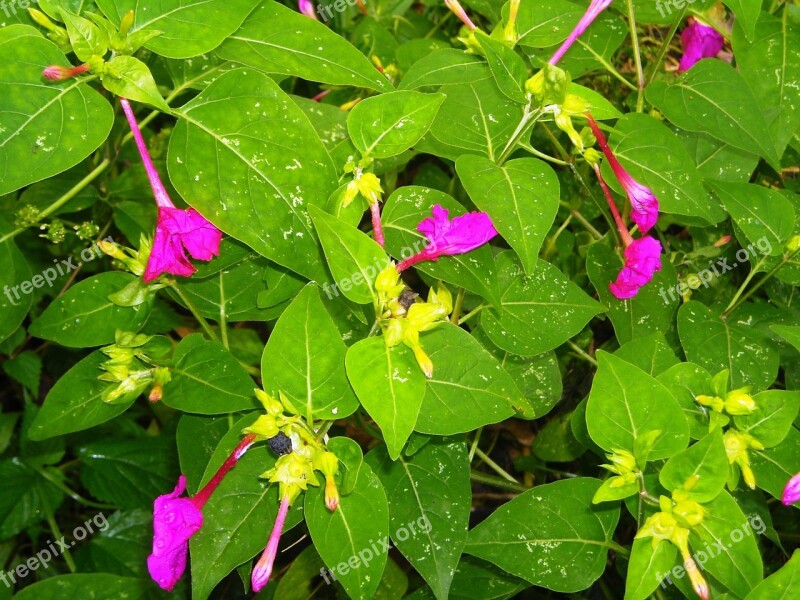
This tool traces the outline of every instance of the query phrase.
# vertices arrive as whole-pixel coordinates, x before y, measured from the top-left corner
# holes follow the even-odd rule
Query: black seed
[[[406,310],[413,304],[415,299],[420,295],[409,289],[405,289],[401,294],[398,299],[399,304]]]
[[[291,453],[292,451],[292,444],[291,439],[282,432],[279,432],[277,435],[267,440],[267,442],[272,451],[278,456]]]

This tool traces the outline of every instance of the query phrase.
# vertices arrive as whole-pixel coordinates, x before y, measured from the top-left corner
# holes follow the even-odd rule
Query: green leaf
[[[265,306],[258,300],[270,291],[267,286],[265,272],[271,264],[267,259],[252,252],[246,252],[242,258],[233,257],[236,248],[223,242],[220,256],[207,263],[197,263],[198,271],[190,278],[178,279],[177,285],[189,299],[199,313],[218,322],[266,321],[275,319],[281,312],[278,308],[279,302],[270,306]],[[224,264],[228,258],[234,259],[230,265]],[[183,304],[182,300],[175,295],[176,302]],[[206,276],[209,271],[214,272]]]
[[[600,304],[591,298],[554,266],[542,260],[537,261],[530,276],[524,275],[521,265],[511,252],[502,252],[496,258],[498,273],[498,285],[501,301],[495,305],[495,310],[484,310],[481,315],[481,324],[488,336],[498,347],[518,355],[528,356],[539,354],[557,347],[581,331],[592,318],[604,310]]]
[[[673,568],[677,554],[677,548],[667,541],[661,541],[654,550],[651,538],[635,538],[632,546],[626,581],[624,600],[646,600],[660,585],[664,576]]]
[[[511,48],[501,41],[493,39],[478,29],[475,34],[499,89],[510,99],[521,104],[525,103],[527,94],[525,87],[525,83],[528,78],[528,69],[523,59]]]
[[[70,39],[70,43],[73,51],[80,61],[85,62],[95,55],[101,57],[107,54],[109,41],[107,34],[96,25],[90,21],[81,17],[71,14],[68,10],[61,10],[60,13],[61,18],[65,24]]]
[[[466,210],[450,196],[440,191],[424,187],[404,186],[394,191],[386,202],[381,215],[386,238],[386,249],[395,257],[406,258],[421,251],[428,243],[427,238],[417,231],[417,227],[422,220],[430,218],[433,206],[437,204],[448,210],[450,219],[466,214]],[[425,262],[414,265],[416,269],[432,277],[457,285],[482,296],[491,302],[499,302],[496,289],[494,267],[491,250],[487,244],[464,255],[448,256],[441,257],[435,262]]]
[[[425,378],[410,349],[403,345],[388,348],[382,337],[371,337],[358,342],[348,349],[346,359],[347,376],[361,403],[381,429],[391,456],[396,459],[415,426],[425,394]]]
[[[448,435],[471,431],[488,424],[497,423],[513,415],[515,407],[525,406],[526,402],[513,379],[504,371],[499,362],[466,331],[450,323],[444,323],[421,336],[420,341],[424,350],[430,357],[434,366],[433,375],[427,382],[427,387],[416,427],[420,432],[437,435]]]
[[[473,81],[492,77],[490,73],[480,59],[461,50],[452,48],[447,48],[434,51],[421,58],[409,68],[399,85],[399,89],[416,89],[424,87],[437,87],[448,84],[457,84],[466,81]]]
[[[773,165],[779,164],[779,158],[773,145],[765,140],[764,132],[768,130],[768,126],[761,112],[752,108],[759,105],[749,88],[746,78],[723,60],[702,60],[671,85],[658,80],[647,87],[647,99],[657,107],[672,123],[686,130],[706,133],[737,148],[748,151],[755,149]]]
[[[796,83],[800,78],[800,31],[789,15],[789,11],[784,11],[782,20],[762,12],[754,29],[748,31],[749,43],[738,34],[738,27],[732,41],[737,66],[747,81],[769,125],[768,131],[778,154],[782,154],[800,125],[800,113],[798,109]],[[734,0],[744,6],[751,7],[761,2],[747,2],[743,0]],[[752,19],[744,24],[754,23]]]
[[[334,277],[336,289],[340,289],[346,298],[360,304],[368,304],[378,301],[374,286],[374,281],[383,268],[389,265],[389,260],[383,248],[361,231],[314,206],[308,209],[323,247],[329,268]]]
[[[479,209],[489,214],[496,228],[518,255],[527,275],[531,275],[544,239],[551,227],[558,211],[560,196],[559,181],[554,171],[542,161],[532,158],[522,158],[509,161],[501,167],[486,158],[475,155],[463,155],[456,161],[456,170],[471,199]]]
[[[2,363],[3,370],[13,379],[24,386],[33,396],[38,398],[42,369],[42,361],[40,355],[32,351],[24,351],[18,355],[7,360]]]
[[[226,416],[211,417],[187,414],[180,417],[176,432],[176,441],[180,462],[180,472],[186,475],[188,494],[192,495],[197,492],[197,487],[214,452],[222,439],[231,429],[230,419]]]
[[[136,280],[134,276],[121,272],[104,272],[73,285],[65,294],[55,299],[36,320],[31,323],[29,331],[33,336],[55,342],[64,346],[81,348],[113,343],[116,330],[131,331],[138,331],[149,317],[151,305],[148,301],[134,308],[117,306],[108,299],[109,295],[117,292]]]
[[[583,15],[586,7],[562,0],[550,0],[547,2],[535,5],[531,3],[521,3],[518,14],[517,22],[518,44],[535,48],[545,48],[564,41]]]
[[[703,503],[711,501],[724,489],[728,474],[728,462],[720,428],[716,428],[704,438],[686,449],[676,454],[669,459],[659,474],[659,481],[668,491],[684,490],[689,491],[693,500]]]
[[[147,65],[136,58],[131,56],[116,56],[105,65],[106,71],[101,77],[101,81],[107,90],[121,97],[135,101],[147,103],[163,112],[169,113],[170,109],[159,92],[157,85]]]
[[[347,128],[352,142],[363,155],[375,158],[385,158],[401,154],[416,144],[428,131],[445,99],[443,94],[426,94],[410,91],[399,91],[378,95],[360,102],[351,110],[347,119]]]
[[[288,395],[301,410],[301,414],[310,419],[334,419],[346,417],[357,409],[358,401],[349,384],[345,372],[345,358],[347,349],[336,326],[319,297],[318,288],[310,283],[296,297],[277,322],[268,340],[261,359],[262,376],[265,389],[276,396],[280,390]]]
[[[761,11],[763,0],[723,0],[723,3],[734,13],[737,24],[741,24],[746,33],[748,39],[752,39],[755,35],[756,27]],[[739,62],[737,52],[737,63]]]
[[[127,600],[143,600],[152,597],[152,583],[144,579],[125,577],[104,573],[93,573],[89,574],[76,574],[60,575],[43,580],[26,587],[13,597],[17,600],[38,600],[42,598],[58,598],[62,600],[84,600],[89,597],[95,600],[115,600],[123,597]]]
[[[609,142],[620,162],[635,179],[650,188],[659,200],[659,210],[664,213],[698,217],[709,223],[720,222],[725,216],[724,211],[715,203],[710,201],[696,168],[695,163],[681,139],[662,122],[648,115],[637,113],[628,113],[618,121]],[[615,190],[622,191],[608,164],[604,161],[603,170],[604,177]]]
[[[708,559],[703,566],[713,577],[739,597],[745,597],[763,578],[763,566],[754,532],[748,520],[736,502],[727,492],[723,490],[717,498],[705,505],[706,514],[702,523],[690,530],[690,546],[695,550],[708,547]]]
[[[309,18],[275,2],[265,2],[250,15],[240,29],[228,38],[217,51],[217,56],[267,73],[284,74],[322,83],[360,87],[386,92],[392,90],[391,83],[356,48],[322,23]]]
[[[236,358],[219,342],[206,340],[199,334],[192,334],[182,339],[175,350],[171,371],[172,379],[164,388],[162,403],[180,411],[207,415],[224,414],[258,408],[253,395],[254,382]]]
[[[756,184],[715,181],[707,181],[707,184],[717,195],[737,226],[741,228],[752,247],[757,243],[760,251],[763,239],[769,247],[769,255],[776,256],[782,254],[784,243],[791,235],[795,226],[795,212],[790,201],[779,192]]]
[[[777,571],[760,583],[747,595],[746,600],[790,600],[797,597],[800,592],[800,551],[795,550],[789,561]]]
[[[778,445],[760,452],[751,452],[752,467],[755,474],[758,487],[766,491],[775,498],[780,500],[785,486],[789,479],[800,472],[800,433],[796,428],[791,427],[785,439]]]
[[[678,315],[678,330],[683,348],[689,361],[696,363],[714,374],[726,368],[730,371],[730,383],[732,389],[751,385],[758,389],[767,389],[774,381],[778,374],[779,354],[773,343],[764,338],[753,328],[740,326],[722,319],[700,302],[691,301],[681,306]]]
[[[638,367],[653,377],[657,376],[680,362],[664,336],[661,332],[635,338],[621,346],[614,355]]]
[[[143,437],[131,440],[111,439],[94,442],[82,447],[78,451],[78,457],[81,462],[81,480],[94,498],[117,505],[123,508],[146,508],[151,506],[154,498],[174,486],[178,470],[175,458],[174,442],[171,437],[159,436],[157,437]]]
[[[163,2],[159,0],[97,0],[97,4],[108,18],[118,25],[122,16],[130,10],[134,10],[135,18],[132,33],[144,30],[156,30],[161,32],[159,36],[149,40],[145,47],[157,54],[171,58],[189,58],[203,54],[214,49],[227,37],[236,31],[251,11],[259,4],[258,0],[228,0],[223,4],[201,0],[181,0],[176,4]]]
[[[634,452],[636,440],[651,431],[660,431],[659,435],[648,457],[652,460],[668,458],[686,447],[688,443],[688,423],[679,406],[667,388],[639,368],[613,355],[600,350],[597,355],[599,366],[593,382],[586,413],[586,418],[591,437],[600,447],[610,452],[618,448]]]
[[[538,486],[522,494],[500,507],[488,518],[470,532],[465,552],[489,561],[508,572],[525,579],[536,585],[559,592],[576,592],[587,588],[605,572],[608,550],[612,545],[612,538],[619,516],[619,506],[596,508],[590,501],[601,484],[599,480],[588,478],[575,478]]]
[[[779,335],[796,349],[800,352],[800,326],[791,326],[787,325],[773,324],[769,328]]]
[[[107,100],[79,78],[57,83],[43,81],[42,70],[49,65],[70,66],[62,52],[30,26],[13,25],[0,29],[0,53],[15,57],[13,61],[6,61],[0,64],[0,161],[0,196],[30,184],[60,173],[79,163],[106,140],[113,122],[113,112]]]
[[[184,198],[223,231],[244,242],[259,253],[277,263],[312,279],[327,281],[322,254],[307,213],[307,205],[324,203],[336,187],[337,178],[329,156],[304,114],[284,92],[267,76],[238,68],[221,76],[199,95],[182,108],[180,118],[170,140],[168,163],[171,181]]]
[[[422,152],[430,151],[430,153],[452,160],[465,153],[483,155],[494,161],[498,159],[523,117],[523,109],[521,105],[509,99],[498,88],[491,77],[470,82],[443,86],[439,91],[445,94],[446,98],[431,128],[430,133],[416,149]],[[488,67],[484,67],[489,75]]]
[[[75,365],[57,381],[46,397],[43,405],[32,425],[29,435],[32,440],[42,440],[59,435],[85,430],[110,420],[126,411],[133,402],[133,397],[129,402],[122,404],[106,404],[100,397],[109,384],[96,378],[102,373],[99,366],[109,358],[97,350]]]
[[[354,489],[349,495],[341,497],[338,509],[332,512],[326,508],[321,487],[311,487],[306,494],[304,505],[307,525],[312,541],[327,567],[333,571],[328,577],[333,577],[342,584],[349,597],[355,600],[367,600],[373,598],[386,564],[388,552],[381,542],[388,543],[389,527],[388,505],[385,490],[369,465],[363,464]]]
[[[20,326],[31,307],[33,300],[32,294],[19,290],[20,282],[29,282],[32,278],[32,272],[24,256],[11,239],[0,244],[0,284],[3,292],[0,296],[0,341],[4,340],[13,334]],[[5,233],[6,227],[0,226],[0,232]]]
[[[466,541],[469,521],[471,492],[469,478],[469,462],[464,440],[437,440],[427,444],[410,458],[401,456],[395,462],[390,458],[384,447],[380,446],[368,455],[367,459],[384,486],[389,502],[389,525],[393,540],[400,551],[431,587],[439,600],[447,599],[453,577]]]
[[[203,509],[204,519],[203,528],[190,540],[192,579],[192,597],[201,600],[205,600],[217,584],[234,569],[263,551],[278,511],[278,486],[269,484],[259,476],[274,465],[275,457],[265,446],[257,445],[246,452],[214,492]],[[241,440],[241,430],[256,421],[257,413],[242,418],[232,426],[217,448],[205,472],[201,485],[209,480]],[[283,532],[288,531],[302,519],[300,509],[291,509]]]
[[[48,514],[54,514],[63,500],[63,493],[50,483],[32,468],[17,457],[0,462],[0,476],[3,482],[3,493],[0,497],[0,538],[5,539],[11,538],[30,526],[37,524]]]
[[[754,412],[748,415],[734,417],[736,428],[753,436],[767,448],[780,444],[788,434],[800,410],[800,391],[768,390],[752,396],[757,408]]]

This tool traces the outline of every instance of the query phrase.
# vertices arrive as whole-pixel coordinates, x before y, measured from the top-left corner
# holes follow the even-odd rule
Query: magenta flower
[[[679,65],[679,72],[684,72],[690,69],[701,59],[714,57],[722,50],[725,41],[723,35],[712,27],[703,24],[690,17],[689,24],[683,31],[681,35],[681,41],[684,52]]]
[[[604,135],[591,115],[586,112],[586,117],[595,137],[615,175],[627,194],[631,204],[631,220],[638,225],[640,232],[645,234],[657,223],[659,206],[658,200],[650,189],[636,181],[622,166],[608,145]]]
[[[481,212],[468,213],[450,220],[448,216],[450,212],[437,204],[432,209],[433,217],[425,219],[419,223],[417,229],[427,237],[430,243],[421,252],[402,261],[396,268],[400,272],[417,263],[425,261],[435,261],[441,256],[455,255],[466,253],[486,243],[498,234],[488,214]]]
[[[458,0],[444,0],[445,4],[462,22],[470,31],[474,31],[476,27]]]
[[[147,559],[148,569],[152,578],[164,590],[171,591],[181,577],[186,567],[189,540],[203,525],[203,513],[193,500],[187,497],[180,497],[186,487],[186,477],[181,475],[175,488],[172,493],[160,496],[154,501],[154,533],[152,554]]]
[[[298,5],[299,11],[310,18],[317,20],[317,16],[315,10],[313,2],[310,0],[298,0]]]
[[[612,2],[612,0],[592,0],[587,10],[569,36],[549,60],[549,64],[556,65],[579,37],[580,37],[591,24]]]
[[[798,473],[787,482],[782,495],[782,503],[787,506],[788,506],[800,500],[800,473]]]
[[[127,99],[119,98],[129,124],[151,185],[158,208],[158,218],[153,246],[144,275],[144,280],[147,284],[165,273],[186,277],[191,276],[196,270],[189,260],[187,254],[197,260],[208,261],[219,254],[222,232],[191,207],[185,210],[175,207],[166,190],[150,157],[131,106]]]
[[[203,525],[202,508],[226,475],[255,441],[255,434],[248,434],[243,439],[204,488],[195,497],[181,497],[186,488],[186,477],[181,475],[174,490],[170,493],[158,497],[154,502],[154,532],[152,554],[147,558],[148,570],[153,580],[164,590],[171,591],[182,576],[186,568],[189,540]]]
[[[624,255],[625,263],[616,280],[608,286],[615,297],[622,300],[631,298],[637,295],[639,289],[651,281],[655,273],[661,270],[661,258],[662,248],[660,242],[649,236],[634,240],[625,248]]]
[[[253,569],[251,577],[251,583],[253,591],[257,594],[269,581],[279,546],[279,542],[290,505],[288,495],[282,499],[275,522],[266,547],[260,558]]]

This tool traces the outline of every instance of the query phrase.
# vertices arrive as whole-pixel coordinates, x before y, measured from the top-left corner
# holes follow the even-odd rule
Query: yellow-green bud
[[[750,387],[742,388],[729,392],[726,397],[724,403],[725,412],[731,415],[739,416],[752,414],[756,409],[756,403],[749,393]]]

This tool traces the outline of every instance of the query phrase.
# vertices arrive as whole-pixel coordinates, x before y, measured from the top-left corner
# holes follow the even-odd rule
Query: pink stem
[[[606,198],[616,224],[625,247],[628,247],[633,241],[629,231],[625,225],[621,217],[613,198],[611,191],[603,178],[598,164],[594,164],[593,166],[599,182]]]
[[[569,36],[549,60],[549,65],[556,65],[579,37],[581,36],[603,10],[611,4],[612,0],[592,0],[589,7]]]
[[[159,207],[164,207],[175,208],[164,186],[152,161],[143,138],[132,108],[128,100],[124,98],[120,98],[119,100],[129,124],[140,155],[145,167],[155,198],[156,202]]]
[[[604,135],[597,123],[590,113],[586,112],[585,115],[596,139],[615,175],[624,187],[631,178],[630,176],[618,160],[610,148]]]
[[[284,525],[290,506],[288,497],[284,497],[281,502],[277,516],[265,550],[255,567],[252,574],[252,586],[255,593],[259,592],[269,581],[273,568],[274,561],[277,555],[280,539]]]
[[[372,218],[373,232],[376,241],[381,247],[385,247],[385,238],[381,220],[380,206],[378,202],[369,203]]]
[[[255,443],[256,435],[251,433],[245,436],[242,440],[228,457],[218,471],[200,492],[190,499],[198,509],[202,508],[230,470],[233,468],[244,453]]]

